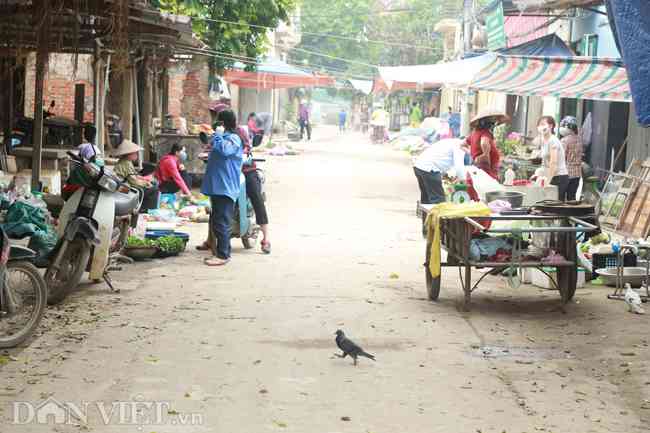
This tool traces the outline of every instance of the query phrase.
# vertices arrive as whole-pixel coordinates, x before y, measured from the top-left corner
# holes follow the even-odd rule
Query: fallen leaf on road
[[[273,419],[273,423],[278,427],[283,428],[287,428],[288,425],[285,423],[280,421],[274,420]]]
[[[258,365],[261,364],[262,361],[261,360],[257,360],[253,362],[254,365]]]
[[[168,415],[177,415],[180,413],[175,410],[171,409],[170,409],[167,411]]]
[[[146,362],[154,364],[160,361],[159,360],[159,359],[152,355],[149,355],[145,360]]]
[[[636,356],[636,353],[632,352],[623,352],[622,351],[621,356]]]
[[[0,365],[4,365],[9,363],[10,359],[9,357],[5,356],[0,356]]]
[[[390,279],[399,279],[399,275],[396,273],[391,273],[389,276]]]
[[[259,393],[262,394],[267,394],[268,392],[268,390],[264,389],[259,390]]]
[[[347,421],[345,422],[351,421],[351,418],[347,416],[345,416],[341,417],[342,422],[343,421]]]
[[[191,394],[187,392],[186,392],[184,396],[186,397],[184,398],[191,398]]]

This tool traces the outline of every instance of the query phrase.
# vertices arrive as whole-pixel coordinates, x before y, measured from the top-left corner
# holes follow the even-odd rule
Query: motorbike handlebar
[[[253,158],[252,161],[255,162],[266,162],[266,159]]]
[[[80,162],[84,162],[82,158],[78,155],[71,151],[67,151],[66,154],[74,160]]]

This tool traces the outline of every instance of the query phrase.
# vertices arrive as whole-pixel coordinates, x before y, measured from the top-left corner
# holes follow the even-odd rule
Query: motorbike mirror
[[[209,139],[208,135],[204,132],[200,132],[199,136],[199,140],[204,144],[208,144],[209,143]]]

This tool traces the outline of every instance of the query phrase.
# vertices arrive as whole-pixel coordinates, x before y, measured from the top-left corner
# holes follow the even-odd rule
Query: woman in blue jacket
[[[224,124],[224,133],[218,132],[214,135],[205,174],[202,183],[201,192],[210,197],[211,209],[210,228],[216,241],[215,257],[205,259],[205,263],[210,266],[223,266],[229,262],[231,254],[230,236],[235,203],[240,193],[240,180],[243,158],[243,148],[241,140],[236,131],[237,125],[236,116],[232,110],[225,110],[219,115]]]

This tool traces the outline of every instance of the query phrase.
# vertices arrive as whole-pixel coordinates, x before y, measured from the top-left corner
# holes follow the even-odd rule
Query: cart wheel
[[[427,243],[426,251],[425,270],[425,275],[427,291],[428,296],[429,300],[434,301],[438,300],[440,291],[441,276],[434,278],[432,275],[429,268],[429,261],[431,249],[431,245]]]

